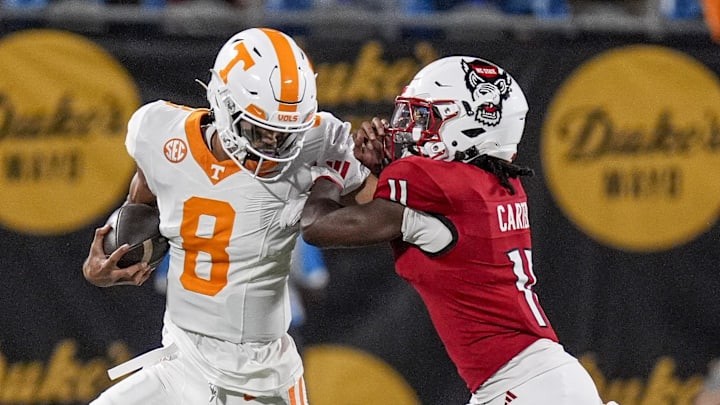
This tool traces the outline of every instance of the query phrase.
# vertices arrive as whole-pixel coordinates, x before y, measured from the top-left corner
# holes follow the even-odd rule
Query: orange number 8
[[[224,201],[213,200],[197,197],[192,197],[185,202],[183,210],[183,218],[180,231],[183,241],[183,248],[185,252],[184,267],[180,280],[184,288],[191,291],[206,295],[214,296],[226,286],[229,267],[229,256],[226,249],[229,245],[235,217],[235,212],[230,204]],[[201,250],[211,256],[211,270],[209,279],[199,277],[196,272],[198,254]],[[212,234],[207,237],[197,235],[200,219],[202,215],[214,217],[215,225]]]

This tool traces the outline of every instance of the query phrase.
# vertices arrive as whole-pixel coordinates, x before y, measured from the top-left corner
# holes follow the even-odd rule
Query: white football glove
[[[365,180],[369,174],[369,170],[354,158],[353,151],[354,143],[350,134],[351,125],[348,121],[338,124],[331,122],[328,126],[323,147],[323,150],[318,158],[317,165],[311,168],[311,172],[313,183],[320,178],[327,178],[334,182],[342,189],[341,194],[344,195],[351,192],[359,187]]]

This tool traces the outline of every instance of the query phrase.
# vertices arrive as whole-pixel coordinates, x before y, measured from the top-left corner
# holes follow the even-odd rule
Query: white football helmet
[[[395,108],[389,128],[392,140],[392,151],[388,151],[396,159],[411,155],[419,155],[439,160],[468,162],[478,156],[487,155],[510,161],[514,159],[517,152],[517,145],[522,137],[528,105],[522,90],[512,77],[500,67],[489,61],[469,56],[451,56],[434,61],[422,69],[395,100]]]
[[[225,151],[241,168],[260,180],[276,180],[289,166],[291,161],[298,156],[303,142],[304,133],[313,126],[317,109],[317,95],[315,75],[308,57],[292,38],[281,32],[265,28],[252,28],[236,34],[225,43],[217,55],[207,88],[207,95],[214,117],[214,123]],[[272,145],[262,142],[270,135],[276,142]]]

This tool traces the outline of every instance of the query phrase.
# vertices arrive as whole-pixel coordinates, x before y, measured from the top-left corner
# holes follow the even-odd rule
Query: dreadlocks
[[[519,176],[533,176],[534,172],[531,168],[514,164],[501,159],[486,155],[482,155],[468,162],[467,162],[495,175],[500,181],[503,186],[508,189],[511,194],[515,195],[515,189],[508,179],[511,178],[516,178]]]

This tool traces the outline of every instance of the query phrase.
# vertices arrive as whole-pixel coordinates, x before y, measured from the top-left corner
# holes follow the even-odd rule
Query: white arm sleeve
[[[430,254],[435,254],[445,249],[455,242],[454,232],[443,222],[439,219],[426,213],[405,207],[403,213],[403,219],[401,229],[404,241],[416,245],[422,250]]]

